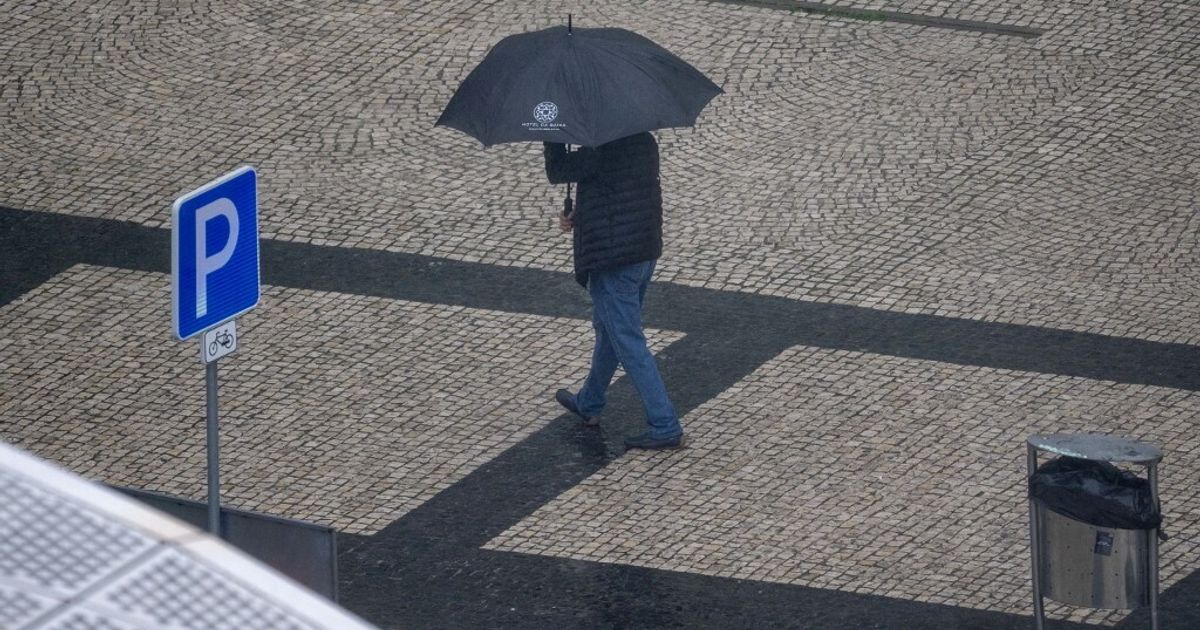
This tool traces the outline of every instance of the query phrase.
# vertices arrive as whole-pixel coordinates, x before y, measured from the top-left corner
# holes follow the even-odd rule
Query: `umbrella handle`
[[[567,182],[566,196],[563,201],[563,216],[570,218],[574,213],[573,201],[571,197],[571,189],[572,185],[571,182]],[[569,143],[566,147],[567,152],[569,153],[570,149]]]

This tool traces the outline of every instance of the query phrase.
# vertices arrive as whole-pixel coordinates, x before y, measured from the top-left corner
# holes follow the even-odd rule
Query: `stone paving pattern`
[[[661,132],[667,224],[659,281],[745,293],[1188,344],[1200,344],[1200,224],[1196,182],[1200,176],[1200,6],[1191,0],[853,1],[843,5],[1043,28],[1036,39],[830,17],[719,2],[374,0],[0,2],[0,205],[166,227],[173,197],[245,162],[260,170],[263,235],[271,239],[412,253],[511,267],[570,270],[569,240],[553,226],[560,192],[545,183],[539,146],[480,147],[466,136],[431,125],[457,84],[502,35],[562,23],[632,27],[689,60],[725,88],[693,129]],[[491,542],[494,549],[759,579],[1027,614],[1022,439],[1033,431],[1105,430],[1166,445],[1164,500],[1172,540],[1162,548],[1166,584],[1197,569],[1194,423],[1196,392],[797,347],[684,418],[694,446],[678,454],[626,456]],[[346,532],[375,532],[559,415],[549,393],[582,377],[592,336],[587,322],[268,286],[262,307],[239,322],[247,346],[222,369],[226,497],[233,505],[331,524]],[[95,478],[199,498],[203,492],[203,379],[194,344],[169,339],[165,275],[78,265],[0,311],[0,437]],[[1053,614],[1106,625],[1121,615],[1054,608]],[[657,350],[681,338],[678,332],[652,331]]]
[[[1161,571],[1164,588],[1200,568],[1200,492],[1184,478],[1200,466],[1200,451],[1192,440],[1200,393],[848,352],[795,347],[683,419],[694,446],[674,453],[628,454],[490,542],[488,548],[852,591],[930,602],[1024,613],[1029,608],[1028,531],[1024,473],[1026,436],[1047,431],[1116,433],[1171,447],[1162,469],[1164,513],[1172,539],[1162,545]],[[1050,606],[1047,611],[1081,621],[1112,623],[1124,617],[1122,613]]]
[[[559,387],[578,388],[586,371],[592,340],[591,323],[265,286],[261,306],[239,319],[239,351],[219,365],[223,501],[230,505],[329,525],[348,533],[369,533],[382,528],[559,415],[552,393]],[[0,437],[78,472],[105,482],[201,499],[206,496],[204,371],[196,342],[175,342],[161,307],[170,291],[168,276],[79,264],[0,313]],[[655,351],[680,338],[680,334],[650,330],[647,335]]]
[[[219,173],[246,161],[260,167],[265,234],[277,239],[388,249],[500,264],[566,270],[570,253],[552,234],[556,192],[543,182],[538,147],[526,145],[481,149],[466,136],[431,125],[457,83],[500,36],[561,22],[559,14],[574,10],[577,25],[627,25],[663,43],[711,75],[725,90],[693,130],[662,132],[668,239],[660,277],[672,282],[795,298],[1190,343],[1200,338],[1200,300],[1190,271],[1197,262],[1196,196],[1197,68],[1196,4],[1188,2],[878,2],[847,5],[1033,26],[1047,31],[1035,40],[713,3],[597,2],[290,2],[261,7],[229,2],[1,4],[11,26],[2,48],[6,83],[0,91],[0,154],[7,162],[0,199],[13,206],[168,224],[167,199],[203,183],[196,173]]]

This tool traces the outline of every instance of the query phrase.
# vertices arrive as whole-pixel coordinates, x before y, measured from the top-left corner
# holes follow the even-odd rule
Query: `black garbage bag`
[[[1087,460],[1063,456],[1049,461],[1039,466],[1029,480],[1029,495],[1042,501],[1046,507],[1062,515],[1100,527],[1124,529],[1158,529],[1162,521],[1159,506],[1154,504],[1148,481],[1130,472],[1122,470],[1110,463]]]

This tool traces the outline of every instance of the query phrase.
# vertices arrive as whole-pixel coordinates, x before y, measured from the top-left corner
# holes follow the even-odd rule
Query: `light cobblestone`
[[[558,387],[578,387],[586,373],[592,340],[591,323],[266,286],[260,307],[239,319],[239,351],[219,363],[223,499],[231,506],[327,524],[350,533],[370,533],[388,524],[562,414],[552,395]],[[206,493],[204,372],[196,341],[178,342],[169,333],[169,279],[164,275],[79,265],[40,287],[21,302],[0,309],[0,438],[101,481],[201,499]],[[682,337],[677,333],[649,330],[651,348],[657,350]]]
[[[796,346],[682,419],[690,434],[689,448],[676,453],[627,454],[488,543],[486,548],[842,590],[1023,614],[1030,614],[1027,506],[1025,496],[1025,439],[1033,433],[1092,432],[1122,435],[1167,446],[1160,483],[1166,528],[1174,537],[1162,546],[1163,589],[1200,568],[1194,541],[1200,533],[1200,494],[1191,482],[1200,466],[1200,452],[1192,438],[1193,419],[1200,414],[1200,394],[1178,390]],[[1052,616],[1111,626],[1125,614],[1048,604]]]
[[[166,6],[144,1],[128,3],[0,4],[14,19],[3,50],[0,204],[166,225],[169,199],[245,161],[261,171],[264,235],[283,240],[394,250],[492,264],[565,270],[571,265],[568,241],[554,236],[555,191],[543,181],[538,147],[523,145],[480,150],[470,139],[431,124],[464,75],[502,35],[555,24],[569,11],[580,25],[621,25],[643,32],[693,62],[726,88],[693,130],[662,132],[668,239],[660,278],[684,284],[915,313],[928,313],[1184,343],[1200,341],[1200,300],[1193,277],[1200,231],[1194,185],[1198,172],[1197,5],[1186,2],[987,2],[879,1],[846,5],[1037,27],[1047,33],[1031,40],[704,2],[679,7],[655,2],[335,2],[292,0],[267,7],[209,0]]]

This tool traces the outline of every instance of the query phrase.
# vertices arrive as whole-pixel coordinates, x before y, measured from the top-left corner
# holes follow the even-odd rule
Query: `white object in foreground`
[[[213,630],[377,630],[353,615],[229,545],[164,514],[0,442],[0,559],[0,628],[18,630],[64,630],[68,628],[110,628],[114,630],[152,630],[200,627]]]

